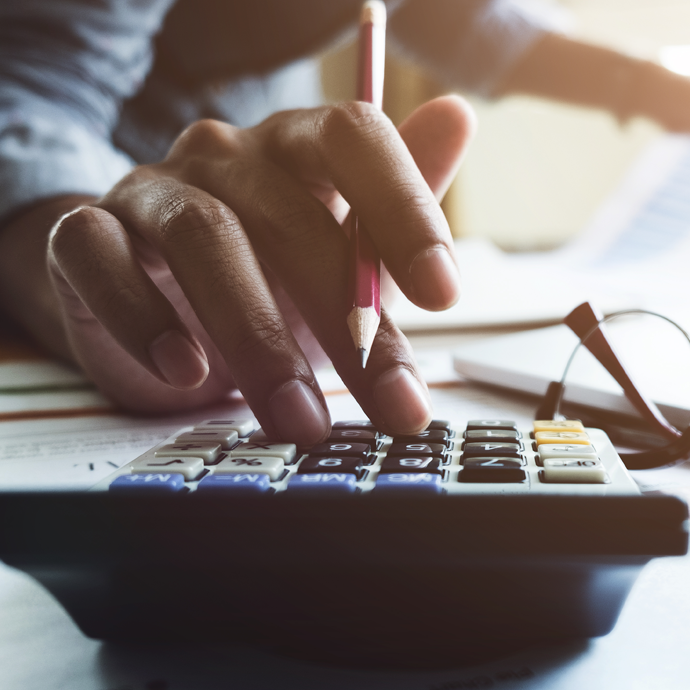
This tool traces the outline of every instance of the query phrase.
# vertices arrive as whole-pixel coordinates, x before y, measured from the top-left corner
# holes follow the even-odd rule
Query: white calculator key
[[[575,456],[579,458],[585,458],[597,461],[598,457],[595,449],[592,445],[570,444],[544,444],[539,447],[539,455],[542,460],[550,458],[566,458]]]
[[[296,445],[285,443],[265,441],[255,441],[253,436],[230,451],[231,458],[254,457],[279,457],[287,464],[292,462],[296,455]]]
[[[195,426],[195,430],[206,429],[228,429],[237,431],[239,436],[244,437],[250,434],[254,429],[254,420],[245,418],[229,418],[225,419],[214,419],[206,420]]]
[[[555,458],[544,460],[544,478],[547,482],[562,483],[589,483],[598,484],[607,483],[607,475],[603,465],[599,462],[591,459],[570,457],[572,458]]]
[[[252,442],[269,442],[270,440],[266,434],[263,429],[259,428],[252,434],[251,439]]]
[[[236,430],[226,429],[202,429],[196,428],[192,431],[186,432],[175,438],[175,443],[204,442],[208,442],[219,443],[222,449],[227,450],[231,449],[238,442],[238,434]]]
[[[205,463],[211,463],[217,458],[221,451],[221,447],[219,443],[205,442],[188,442],[186,443],[180,443],[168,444],[158,449],[154,453],[156,457],[199,457],[203,459]]]
[[[149,457],[140,458],[131,463],[131,470],[133,474],[159,474],[163,473],[172,474],[182,474],[186,481],[193,481],[204,471],[204,463],[202,458],[196,457]]]
[[[261,456],[248,456],[237,458],[226,458],[216,465],[213,473],[217,475],[238,474],[267,474],[271,481],[275,481],[283,474],[285,467],[283,459],[279,457]]]

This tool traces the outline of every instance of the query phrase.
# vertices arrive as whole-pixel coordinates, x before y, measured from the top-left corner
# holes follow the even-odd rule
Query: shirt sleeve
[[[563,14],[531,0],[436,0],[411,0],[392,15],[389,25],[390,46],[403,52],[421,65],[442,82],[452,87],[465,89],[486,96],[492,96],[513,66],[529,48],[547,32],[563,30],[566,25]]]
[[[122,101],[138,89],[150,68],[152,56],[151,42],[173,0],[0,0],[0,218],[41,199],[72,193],[102,195],[132,167],[132,161],[111,145],[111,133],[118,119]]]

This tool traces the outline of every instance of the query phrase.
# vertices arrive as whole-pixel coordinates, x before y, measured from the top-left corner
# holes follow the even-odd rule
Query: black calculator
[[[87,636],[129,642],[195,641],[248,643],[328,662],[385,667],[433,666],[472,662],[539,642],[604,635],[610,631],[641,568],[653,557],[687,553],[687,505],[674,497],[642,495],[604,432],[573,421],[540,420],[527,430],[509,420],[433,421],[426,431],[414,436],[387,437],[366,420],[335,422],[329,440],[308,449],[270,440],[250,419],[212,419],[183,430],[121,468],[87,492],[0,492],[0,559],[38,578],[59,600]]]

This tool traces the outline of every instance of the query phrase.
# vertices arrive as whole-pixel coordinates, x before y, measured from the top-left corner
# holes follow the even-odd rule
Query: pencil
[[[380,256],[368,233],[354,213],[351,220],[350,243],[350,311],[347,318],[348,326],[356,348],[360,354],[362,367],[365,368],[380,321]],[[367,0],[362,7],[360,18],[359,41],[357,99],[382,107],[385,57],[386,6],[381,0]]]

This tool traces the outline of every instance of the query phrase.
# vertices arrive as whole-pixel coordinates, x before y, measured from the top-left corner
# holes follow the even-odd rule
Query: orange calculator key
[[[575,444],[590,445],[591,442],[589,436],[585,433],[573,431],[541,431],[535,433],[535,439],[538,446],[544,444]]]

